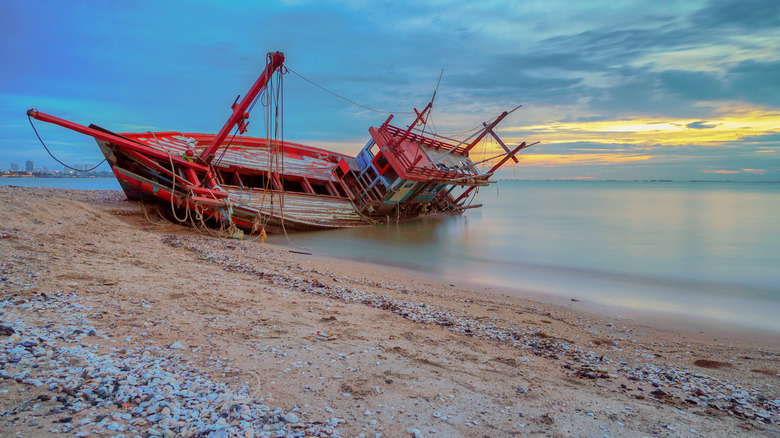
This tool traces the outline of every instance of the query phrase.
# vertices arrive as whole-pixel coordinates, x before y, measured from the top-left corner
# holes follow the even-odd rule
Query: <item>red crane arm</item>
[[[201,172],[206,171],[206,167],[200,164],[189,162],[178,156],[172,155],[164,151],[156,149],[114,133],[91,126],[89,127],[85,126],[41,112],[35,109],[31,109],[27,111],[27,115],[41,121],[61,126],[79,133],[83,134],[121,146],[129,150],[140,153],[146,156],[166,161],[171,160],[178,164],[187,166]]]
[[[216,151],[221,145],[237,123],[242,134],[246,129],[244,121],[250,116],[246,111],[256,97],[267,85],[272,75],[283,63],[285,59],[283,52],[277,52],[269,53],[269,60],[265,70],[255,83],[246,94],[240,103],[232,105],[233,113],[208,147],[201,153],[200,158],[207,163],[210,163],[213,158]]]

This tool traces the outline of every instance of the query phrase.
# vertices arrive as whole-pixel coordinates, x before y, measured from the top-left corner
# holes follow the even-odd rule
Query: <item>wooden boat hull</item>
[[[110,142],[98,140],[98,144],[129,200],[158,203],[168,208],[190,208],[195,216],[199,213],[208,216],[229,216],[229,220],[242,228],[252,230],[263,228],[270,233],[284,231],[303,231],[361,226],[375,223],[370,219],[359,214],[348,197],[338,195],[347,193],[341,189],[328,188],[338,183],[331,171],[342,154],[296,144],[285,145],[280,152],[285,171],[280,180],[292,180],[302,189],[304,185],[327,188],[320,193],[286,191],[264,178],[255,178],[253,182],[265,182],[270,184],[243,185],[250,177],[240,178],[241,185],[223,183],[210,190],[224,194],[224,201],[214,205],[186,206],[187,193],[170,176],[162,175],[159,170],[137,159]],[[244,175],[267,175],[274,158],[264,139],[243,136],[240,143],[228,147],[223,159],[216,167],[225,179],[225,174],[234,177],[240,172]],[[199,151],[199,144],[207,143],[213,136],[205,134],[162,133],[127,133],[119,135],[145,144],[177,158],[189,150]],[[180,211],[178,216],[185,217],[188,213]],[[156,163],[164,168],[162,160]],[[199,221],[196,216],[189,219]]]

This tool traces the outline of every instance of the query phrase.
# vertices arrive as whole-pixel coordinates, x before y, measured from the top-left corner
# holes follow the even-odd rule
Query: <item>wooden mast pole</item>
[[[236,100],[232,106],[233,112],[221,130],[214,138],[210,145],[199,155],[200,159],[208,165],[214,158],[216,150],[222,145],[222,143],[236,124],[238,124],[240,133],[246,132],[246,125],[245,121],[250,116],[246,111],[256,97],[267,85],[272,75],[283,63],[285,59],[283,52],[277,52],[268,53],[269,60],[266,66],[265,70],[244,97],[240,103]]]

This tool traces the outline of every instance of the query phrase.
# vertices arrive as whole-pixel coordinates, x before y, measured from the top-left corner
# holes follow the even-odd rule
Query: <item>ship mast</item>
[[[233,112],[221,130],[214,138],[210,145],[203,150],[199,157],[204,162],[209,165],[214,158],[216,150],[220,147],[234,126],[238,125],[239,131],[242,135],[247,130],[246,125],[246,121],[250,115],[246,111],[257,96],[267,85],[275,71],[282,66],[285,59],[283,52],[277,52],[268,53],[268,62],[265,70],[241,101],[239,104],[238,101],[240,95],[232,105]]]

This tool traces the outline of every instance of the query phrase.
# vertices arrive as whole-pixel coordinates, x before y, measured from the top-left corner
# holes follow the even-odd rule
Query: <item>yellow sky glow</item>
[[[577,142],[586,142],[610,144],[657,145],[716,145],[721,142],[741,140],[746,137],[780,131],[780,112],[740,109],[718,118],[704,120],[700,119],[677,119],[673,120],[637,119],[618,121],[574,122],[558,122],[530,126],[505,128],[505,131],[521,133],[529,139],[538,140],[546,144]],[[690,124],[705,125],[706,129],[697,129]]]
[[[521,151],[517,156],[519,160],[518,166],[532,166],[553,167],[567,165],[585,164],[598,165],[603,165],[633,162],[650,160],[655,156],[644,154],[635,154],[625,155],[609,153],[558,154],[540,154]],[[480,153],[472,154],[470,158],[474,161],[480,161],[488,157]],[[506,166],[515,165],[511,160],[504,165]],[[491,161],[491,164],[495,163],[498,159]]]

